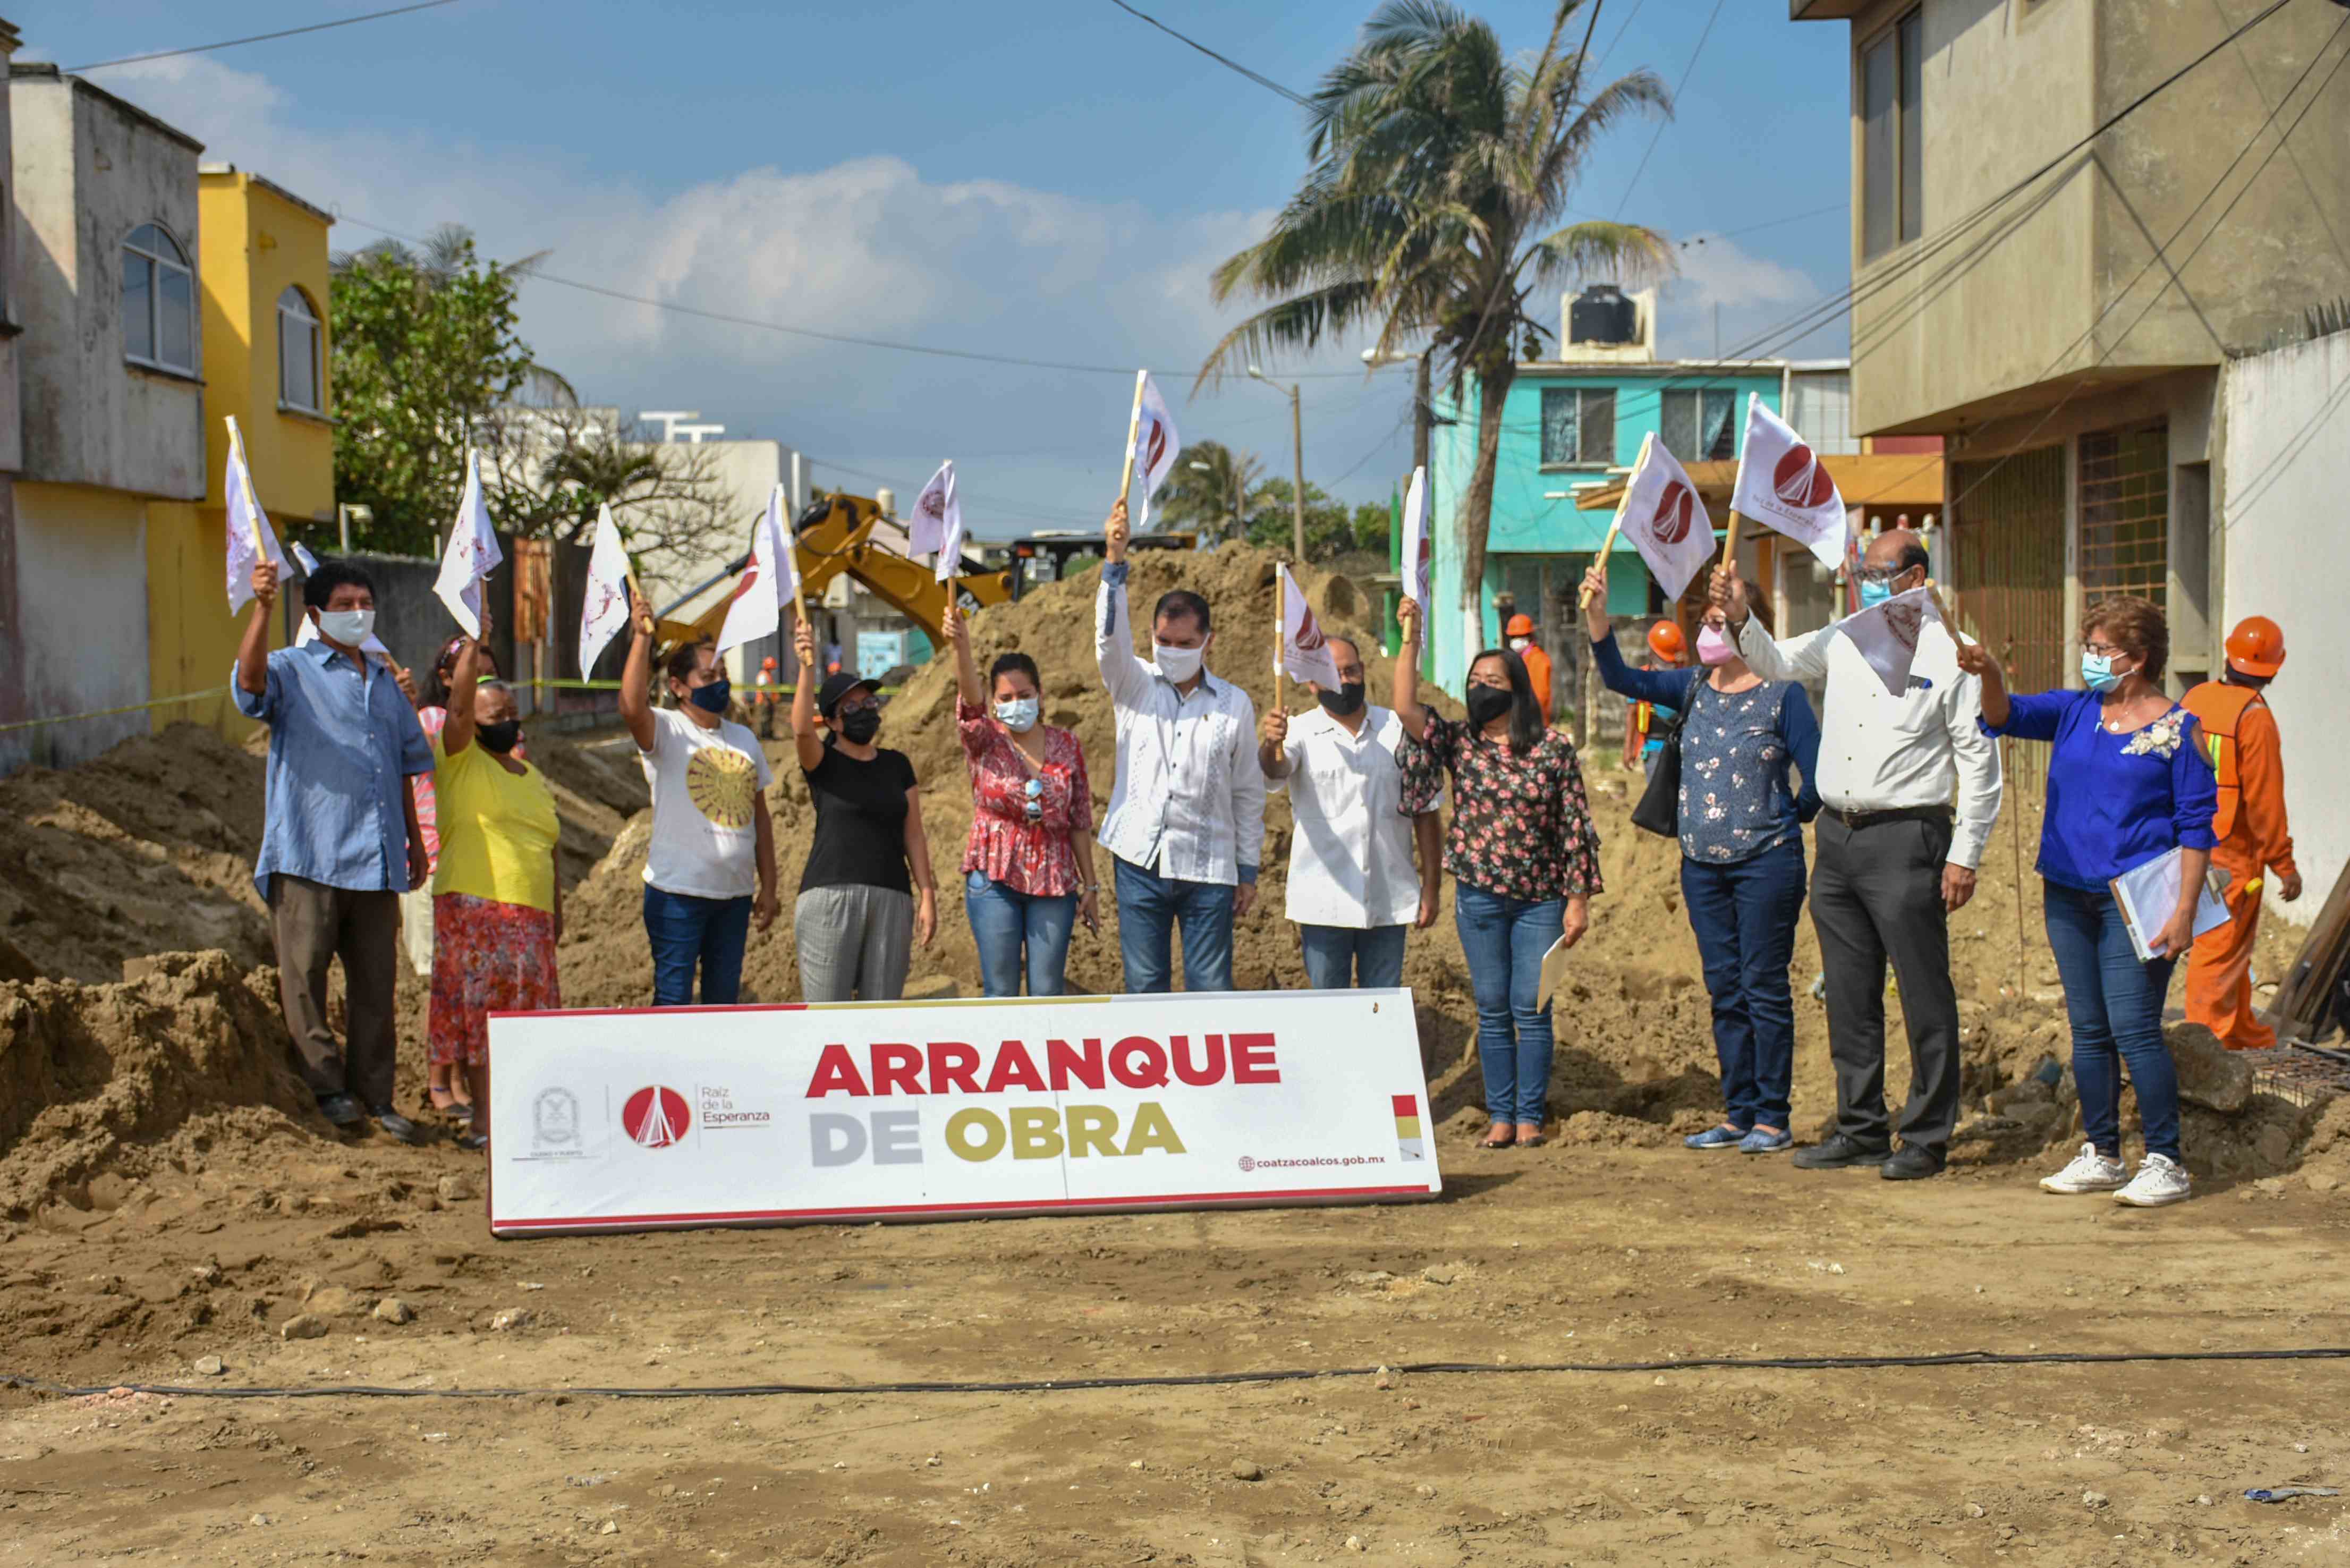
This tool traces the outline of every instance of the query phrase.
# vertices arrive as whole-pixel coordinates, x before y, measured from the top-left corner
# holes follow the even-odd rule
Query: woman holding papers
[[[2161,685],[2169,643],[2161,610],[2142,597],[2113,596],[2089,607],[2083,618],[2080,671],[2085,690],[2010,696],[2000,663],[1981,645],[1960,644],[1960,667],[1981,679],[1981,727],[1991,734],[2053,742],[2038,867],[2043,877],[2046,929],[2065,992],[2086,1142],[2074,1160],[2040,1183],[2048,1191],[2067,1194],[2109,1191],[2126,1205],[2157,1206],[2186,1199],[2190,1189],[2180,1158],[2178,1085],[2160,1016],[2174,964],[2192,946],[2197,906],[2214,840],[2217,782],[2189,713],[2168,698]],[[2176,860],[2171,907],[2148,911],[2136,940],[2116,890],[2116,879]],[[2147,1155],[2134,1177],[2121,1160],[2119,1068],[2124,1062],[2137,1093]]]
[[[1024,961],[1030,996],[1061,995],[1073,924],[1081,915],[1089,929],[1097,928],[1097,882],[1092,874],[1092,807],[1084,753],[1072,732],[1040,722],[1041,679],[1033,659],[1016,650],[997,657],[983,689],[970,646],[968,622],[951,605],[945,612],[944,632],[954,650],[958,678],[957,725],[973,785],[973,820],[963,859],[965,909],[979,952],[984,996],[1019,996]]]
[[[487,1147],[486,1021],[488,1013],[560,1008],[556,948],[563,921],[556,852],[560,820],[544,776],[515,754],[521,727],[513,693],[499,681],[479,680],[487,657],[478,639],[468,638],[455,659],[446,696],[446,716],[432,743],[440,839],[433,879],[435,930],[429,1037],[431,1064],[436,1072],[462,1071],[471,1091],[471,1130],[458,1140],[469,1149]]]
[[[1774,1154],[1792,1147],[1789,1120],[1795,1030],[1788,975],[1806,878],[1803,826],[1820,810],[1816,781],[1819,728],[1804,690],[1793,680],[1765,681],[1748,667],[1727,633],[1722,607],[1709,605],[1695,647],[1701,665],[1696,671],[1633,670],[1621,658],[1606,609],[1607,585],[1604,564],[1586,572],[1582,596],[1596,671],[1610,691],[1683,714],[1679,815],[1683,903],[1701,952],[1726,1110],[1721,1125],[1684,1139],[1690,1148]],[[1767,598],[1750,583],[1747,600],[1766,630],[1773,630]],[[1802,769],[1800,792],[1790,783],[1790,763]]]
[[[1589,927],[1588,898],[1602,890],[1597,843],[1574,745],[1562,732],[1546,727],[1523,663],[1514,652],[1491,649],[1474,656],[1468,670],[1464,721],[1446,720],[1418,702],[1420,606],[1407,597],[1399,609],[1402,646],[1394,666],[1391,703],[1404,732],[1397,756],[1405,772],[1404,811],[1415,814],[1433,808],[1440,768],[1452,774],[1454,801],[1444,864],[1456,879],[1456,919],[1471,978],[1489,1119],[1485,1147],[1541,1145],[1555,1044],[1550,1015],[1540,991],[1543,959],[1555,945],[1573,946]]]

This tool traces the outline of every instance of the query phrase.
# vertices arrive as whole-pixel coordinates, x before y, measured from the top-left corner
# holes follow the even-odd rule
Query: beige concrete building
[[[2162,84],[2262,9],[2245,0],[1789,0],[1794,21],[1845,20],[1851,42],[1854,425],[1866,436],[1941,434],[1949,442],[1950,570],[1969,629],[2008,650],[2020,683],[2039,687],[2066,680],[2081,606],[2106,592],[2141,592],[2163,604],[2172,623],[2176,679],[2191,682],[2213,668],[2224,631],[2230,551],[2220,544],[2226,488],[2223,365],[2295,333],[2308,306],[2350,294],[2350,36],[2339,5],[2291,3],[2166,87]]]

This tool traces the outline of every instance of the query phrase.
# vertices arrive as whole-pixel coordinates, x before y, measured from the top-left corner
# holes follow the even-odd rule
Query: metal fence
[[[2114,593],[2143,597],[2167,610],[2168,476],[2167,427],[2159,423],[2134,429],[2090,432],[2080,436],[2080,575],[2085,604]]]

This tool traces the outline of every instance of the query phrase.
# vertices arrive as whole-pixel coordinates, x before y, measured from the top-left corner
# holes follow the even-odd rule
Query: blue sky
[[[1200,358],[1241,310],[1210,301],[1207,269],[1254,237],[1305,166],[1297,109],[1101,0],[1044,0],[997,7],[920,0],[785,8],[744,3],[665,7],[607,0],[462,0],[443,8],[289,39],[98,72],[92,78],[348,220],[335,231],[340,247],[376,238],[359,219],[415,234],[446,220],[467,223],[493,256],[550,250],[549,274],[762,320],[1015,356],[1155,369],[1188,437],[1216,437],[1289,471],[1287,400],[1243,379],[1188,397]],[[524,291],[524,337],[592,401],[685,409],[808,452],[821,484],[913,493],[941,457],[955,457],[973,525],[991,533],[1093,521],[1115,482],[1128,389],[1116,377],[1009,368],[822,343],[694,320],[535,282]],[[1848,278],[1844,213],[1782,222],[1847,198],[1846,30],[1786,22],[1783,6],[1726,1],[1643,175],[1627,191],[1654,128],[1637,124],[1601,145],[1575,204],[1693,240],[1662,311],[1666,351],[1694,355],[1738,346]],[[385,0],[16,1],[4,12],[26,36],[25,55],[73,65],[364,13]],[[1371,0],[1137,0],[1141,10],[1303,91],[1350,46]],[[1405,371],[1305,380],[1306,473],[1352,500],[1383,497],[1409,458]],[[1607,76],[1645,66],[1678,83],[1711,8],[1704,0],[1604,0],[1595,44]],[[1514,47],[1539,47],[1548,7],[1521,3],[1483,8]],[[1821,357],[1844,351],[1843,321],[1776,351]],[[1287,369],[1359,371],[1355,342]]]

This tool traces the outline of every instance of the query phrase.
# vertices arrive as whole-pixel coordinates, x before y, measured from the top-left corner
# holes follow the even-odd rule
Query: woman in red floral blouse
[[[1545,726],[1523,662],[1508,650],[1490,649],[1474,656],[1466,680],[1466,722],[1449,721],[1418,704],[1419,606],[1407,598],[1399,610],[1403,647],[1394,665],[1392,703],[1407,736],[1398,753],[1406,774],[1404,810],[1432,809],[1443,770],[1452,774],[1454,794],[1445,865],[1456,879],[1456,920],[1470,971],[1479,1022],[1478,1046],[1491,1125],[1483,1147],[1541,1145],[1555,1044],[1548,1008],[1536,1006],[1542,961],[1553,944],[1575,945],[1588,927],[1588,897],[1602,890],[1596,836],[1575,749],[1565,734]]]
[[[966,911],[977,943],[985,996],[1019,996],[1024,954],[1030,996],[1058,995],[1064,992],[1066,961],[1075,919],[1097,931],[1097,883],[1092,874],[1092,802],[1083,751],[1071,731],[1040,723],[1041,681],[1035,661],[1024,652],[1006,652],[994,659],[984,691],[970,648],[968,624],[951,606],[943,628],[955,651],[958,678],[957,724],[973,784],[973,821],[962,864]]]

